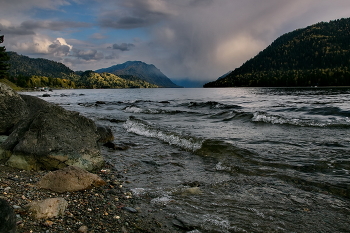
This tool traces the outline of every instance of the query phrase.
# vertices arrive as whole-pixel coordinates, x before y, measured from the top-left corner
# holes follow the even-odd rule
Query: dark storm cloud
[[[102,27],[112,28],[119,29],[130,29],[144,27],[149,25],[150,24],[151,24],[150,20],[143,18],[129,17],[131,16],[121,17],[120,18],[114,17],[114,18],[110,16],[112,14],[108,14],[103,17],[103,18],[99,20],[99,25]]]
[[[119,45],[117,44],[113,44],[112,48],[116,50],[124,51],[128,51],[132,48],[136,46],[135,45],[131,43],[123,43]]]
[[[223,73],[238,67],[248,59],[253,57],[278,37],[277,32],[285,23],[289,23],[291,19],[295,18],[308,13],[309,5],[314,0],[297,0],[293,1],[281,0],[267,0],[263,2],[256,2],[256,0],[222,0],[218,1],[202,0],[187,0],[180,3],[173,1],[165,1],[168,12],[174,12],[172,16],[166,19],[166,23],[160,24],[152,30],[153,34],[153,45],[157,45],[157,51],[166,51],[160,56],[166,56],[166,59],[160,59],[156,62],[162,70],[166,70],[169,76],[175,76],[181,70],[182,74],[197,79],[215,79]]]
[[[107,11],[101,15],[98,21],[100,26],[105,27],[120,29],[129,29],[145,27],[156,24],[167,18],[171,13],[166,7],[162,0],[130,0],[128,1],[117,1],[117,10],[111,11]]]

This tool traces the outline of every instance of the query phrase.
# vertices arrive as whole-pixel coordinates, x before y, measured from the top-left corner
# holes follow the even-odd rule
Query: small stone
[[[84,225],[82,226],[78,229],[78,232],[83,233],[87,233],[88,231],[88,227]]]
[[[52,227],[54,223],[55,222],[49,221],[51,220],[47,220],[42,224],[47,227]]]
[[[127,211],[131,213],[137,213],[139,212],[135,209],[131,207],[122,207],[122,209]]]
[[[64,213],[68,205],[68,203],[65,199],[61,198],[51,198],[41,201],[34,201],[30,203],[25,206],[31,214],[35,219],[50,218],[59,216],[64,215]]]
[[[16,220],[17,224],[22,222],[23,220],[20,214],[16,214]]]

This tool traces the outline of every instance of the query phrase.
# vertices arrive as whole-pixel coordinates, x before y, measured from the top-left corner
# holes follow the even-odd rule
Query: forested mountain
[[[323,22],[301,29],[296,30],[283,35],[277,39],[269,46],[253,58],[249,60],[240,67],[233,71],[224,78],[205,84],[204,87],[222,87],[245,86],[350,86],[350,18],[346,18],[327,22]]]
[[[15,52],[7,52],[10,58],[8,62],[10,66],[8,80],[19,86],[24,88],[41,87],[45,86],[59,88],[154,88],[162,86],[163,87],[178,87],[169,79],[163,74],[153,65],[148,65],[142,62],[127,62],[123,64],[121,69],[119,65],[105,69],[101,69],[99,73],[91,71],[79,71],[75,72],[66,66],[64,64],[46,59],[38,58],[31,58],[26,56],[20,55]],[[152,83],[147,81],[151,79]],[[118,70],[118,72],[112,72]]]
[[[66,88],[154,88],[159,86],[151,84],[135,76],[129,75],[121,75],[124,77],[119,77],[113,74],[104,73],[100,74],[90,71],[79,71],[75,72],[66,66],[64,64],[46,59],[38,58],[32,58],[18,54],[14,52],[7,52],[10,58],[8,62],[10,66],[8,80],[21,87],[26,88],[43,87]]]
[[[136,79],[133,81],[122,78],[110,73],[97,73],[93,71],[86,71],[81,74],[81,78],[76,82],[77,86],[81,87],[82,88],[157,88],[158,86],[139,79]]]
[[[140,61],[129,61],[122,64],[117,65],[107,68],[96,70],[97,73],[101,73],[105,72],[114,74],[127,79],[131,78],[131,79],[136,77],[140,79],[155,85],[163,87],[180,87],[175,84],[166,76],[158,69],[154,65],[150,65]]]
[[[27,56],[17,54],[16,52],[7,52],[10,58],[8,62],[10,66],[9,73],[10,76],[33,76],[31,75],[39,76],[43,76],[51,78],[59,78],[72,79],[76,78],[74,71],[69,68],[61,63],[46,59],[40,58],[31,58]]]

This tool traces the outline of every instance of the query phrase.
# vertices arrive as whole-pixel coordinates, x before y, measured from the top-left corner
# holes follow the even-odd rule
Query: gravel
[[[150,198],[144,197],[134,197],[130,191],[123,187],[123,184],[128,181],[117,171],[107,164],[102,170],[93,173],[98,175],[107,182],[106,186],[83,191],[59,194],[48,190],[38,189],[35,185],[48,171],[25,171],[0,165],[0,198],[7,200],[14,209],[17,216],[17,232],[29,233],[32,232],[47,233],[56,232],[89,232],[87,233],[116,232],[128,233],[137,232],[183,232],[167,221],[157,220],[157,216],[162,215],[161,210],[154,207],[154,209],[142,209],[143,203],[150,203]],[[64,216],[48,219],[36,220],[31,218],[23,207],[32,201],[41,200],[54,197],[62,197],[69,203]]]

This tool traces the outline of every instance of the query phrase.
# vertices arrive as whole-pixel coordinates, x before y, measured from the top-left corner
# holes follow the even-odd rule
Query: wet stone
[[[131,207],[122,207],[122,209],[131,213],[138,213],[138,210],[135,209]]]

